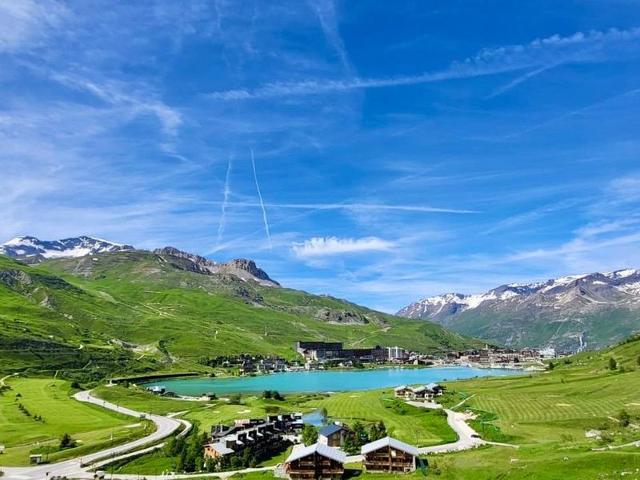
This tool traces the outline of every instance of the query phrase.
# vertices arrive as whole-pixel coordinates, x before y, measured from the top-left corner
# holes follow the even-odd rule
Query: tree
[[[342,447],[342,448],[346,453],[351,454],[357,454],[359,453],[359,449],[355,444],[354,440],[353,435],[350,434],[345,437]]]
[[[302,441],[304,445],[311,445],[317,442],[318,438],[318,431],[315,426],[309,424],[305,424],[302,431]]]
[[[619,422],[622,427],[626,427],[629,426],[631,420],[631,416],[630,415],[627,411],[623,409],[618,413],[617,418]]]
[[[368,434],[366,431],[364,426],[360,422],[356,421],[352,427],[355,446],[359,447],[363,445],[368,442],[369,438]]]
[[[272,398],[272,394],[271,390],[265,390],[262,395],[264,399],[270,399]]]
[[[61,436],[60,444],[59,448],[62,449],[71,448],[75,447],[76,443],[74,439],[67,433],[64,433],[62,437]]]
[[[609,369],[612,370],[612,371],[617,369],[617,362],[614,357],[610,357],[609,360]]]
[[[369,434],[369,440],[374,441],[383,438],[387,436],[387,432],[386,427],[383,421],[379,421],[377,424],[375,423],[371,426]]]
[[[328,410],[325,408],[327,407],[322,407],[319,412],[321,417],[322,417],[322,422],[325,423],[327,422],[328,416]],[[640,357],[639,358],[640,360]]]
[[[548,370],[553,370],[555,367],[555,365],[551,360],[548,365]]]

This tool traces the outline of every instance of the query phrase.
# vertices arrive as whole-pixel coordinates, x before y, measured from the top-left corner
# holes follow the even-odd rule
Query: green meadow
[[[30,453],[42,453],[50,462],[81,456],[120,443],[141,437],[152,432],[153,425],[128,417],[113,413],[99,407],[82,403],[70,398],[73,392],[68,382],[60,380],[33,378],[11,378],[6,382],[10,389],[5,389],[0,396],[0,442],[6,449],[4,454],[0,455],[0,465],[23,465],[28,464]],[[74,448],[59,450],[60,440],[64,433],[70,434],[77,444]]]

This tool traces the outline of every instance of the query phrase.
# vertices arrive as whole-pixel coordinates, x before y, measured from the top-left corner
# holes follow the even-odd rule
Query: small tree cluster
[[[72,448],[76,446],[76,442],[68,433],[64,433],[62,437],[61,438],[59,447],[62,451],[62,449]]]
[[[365,427],[361,422],[355,422],[352,426],[352,433],[346,437],[342,447],[344,451],[350,454],[355,454],[359,453],[361,447],[368,442],[377,440],[387,436],[387,430],[383,421],[380,421],[371,425],[368,430]]]
[[[265,390],[262,395],[264,399],[271,399],[279,401],[283,401],[285,397],[281,395],[278,391],[274,390]]]
[[[199,434],[196,426],[186,438],[182,437],[175,437],[168,440],[164,448],[165,454],[172,457],[177,457],[176,464],[176,471],[181,472],[193,472],[202,471],[204,464],[203,447],[207,440],[207,433]]]

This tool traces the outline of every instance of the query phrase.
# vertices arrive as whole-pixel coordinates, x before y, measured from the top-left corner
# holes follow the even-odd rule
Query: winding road
[[[93,478],[93,473],[87,470],[94,467],[93,462],[114,458],[142,447],[147,447],[164,439],[171,435],[183,424],[187,428],[192,428],[188,422],[169,417],[138,412],[103,400],[92,396],[89,391],[81,391],[73,396],[76,400],[97,405],[122,414],[138,418],[143,417],[152,421],[157,428],[152,434],[134,441],[81,457],[52,464],[40,465],[28,467],[0,467],[4,474],[3,480],[41,480],[55,476],[66,476],[70,478]]]

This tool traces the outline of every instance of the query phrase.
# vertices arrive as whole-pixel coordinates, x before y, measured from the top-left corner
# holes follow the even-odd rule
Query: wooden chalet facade
[[[363,457],[363,467],[365,471],[372,472],[406,473],[415,471],[419,453],[417,448],[389,437],[384,438],[365,445],[360,449]]]
[[[285,462],[284,467],[284,472],[288,475],[291,480],[336,480],[341,479],[344,473],[344,463],[347,457],[341,450],[320,443],[316,443],[307,447],[300,445],[296,446],[289,457]]]

